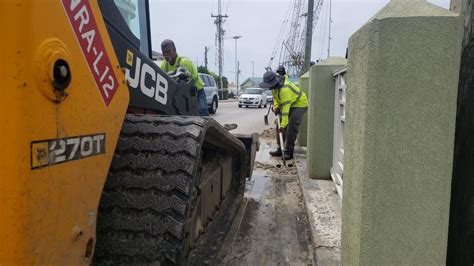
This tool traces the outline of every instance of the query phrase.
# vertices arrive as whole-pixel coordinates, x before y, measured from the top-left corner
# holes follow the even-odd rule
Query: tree
[[[197,67],[198,73],[210,74],[210,72],[206,67],[201,65],[202,66],[199,66]]]
[[[201,73],[208,74],[212,76],[218,85],[219,88],[219,78],[217,74],[213,72],[208,70],[209,69],[202,65],[197,67],[198,72]],[[225,85],[227,77],[226,79],[225,76],[223,80],[224,84],[224,88],[227,88],[227,85]]]

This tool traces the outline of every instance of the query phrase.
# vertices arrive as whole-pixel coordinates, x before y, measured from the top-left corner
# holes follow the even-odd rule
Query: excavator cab
[[[152,60],[152,55],[149,12],[149,5],[147,0],[100,0],[99,4],[110,38],[112,42],[118,59],[125,72],[126,79],[129,81],[130,95],[130,102],[128,110],[131,113],[153,113],[173,115],[175,114],[184,115],[197,115],[197,103],[196,90],[191,79],[185,82],[171,78]]]

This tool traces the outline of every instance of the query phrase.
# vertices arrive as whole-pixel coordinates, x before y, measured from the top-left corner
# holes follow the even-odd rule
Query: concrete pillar
[[[312,66],[309,72],[310,91],[309,96],[308,125],[307,169],[309,178],[324,179],[331,179],[330,174],[330,169],[332,165],[332,157],[334,125],[334,110],[335,82],[333,75],[334,71],[346,65],[346,59],[337,57],[330,58]]]
[[[298,145],[303,147],[307,147],[307,138],[308,118],[308,111],[303,117],[301,124],[297,142]],[[299,87],[307,96],[309,100],[309,72],[307,72],[301,76],[299,82]]]
[[[450,3],[450,10],[459,14],[461,13],[462,6],[462,2],[464,1],[461,0],[451,0]]]
[[[399,1],[392,1],[351,37],[349,43],[348,77],[346,95],[345,153],[343,197],[342,250],[342,265],[444,265],[446,260],[450,194],[453,154],[457,91],[462,33],[462,19],[456,14],[423,1]]]

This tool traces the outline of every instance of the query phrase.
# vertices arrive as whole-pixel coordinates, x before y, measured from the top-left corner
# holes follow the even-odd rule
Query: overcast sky
[[[231,81],[235,81],[235,40],[230,37],[237,35],[242,35],[237,44],[237,57],[240,62],[241,75],[238,80],[241,82],[252,75],[252,61],[254,61],[254,68],[255,76],[262,76],[269,62],[287,11],[292,8],[293,0],[222,0],[222,7],[223,13],[229,16],[224,24],[225,36],[224,53],[224,70],[223,75],[228,77]],[[218,0],[151,0],[150,5],[152,40],[153,50],[160,51],[160,42],[167,38],[174,40],[179,54],[188,57],[197,65],[204,65],[204,47],[209,46],[208,61],[208,68],[217,73],[215,36],[216,28],[211,14],[217,15],[218,11]],[[388,0],[332,0],[331,56],[344,56],[349,37],[375,14],[380,9],[390,1]],[[313,46],[311,59],[326,58],[328,51],[328,26],[329,0],[325,0],[317,26],[313,35]],[[449,0],[429,0],[429,2],[445,8],[449,8]],[[279,52],[273,62],[272,67],[278,64]]]

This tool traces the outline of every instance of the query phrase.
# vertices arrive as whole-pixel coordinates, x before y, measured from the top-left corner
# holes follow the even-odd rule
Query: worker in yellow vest
[[[177,54],[174,42],[172,40],[166,39],[161,43],[161,47],[164,58],[165,56],[165,61],[161,65],[161,69],[165,71],[166,73],[176,71],[180,67],[184,67],[190,72],[191,76],[190,78],[195,81],[195,86],[197,90],[197,95],[199,114],[201,116],[209,116],[207,102],[205,92],[203,88],[204,83],[199,77],[197,69],[192,62],[192,61],[185,57],[180,56]]]
[[[283,65],[279,65],[278,69],[276,70],[276,74],[288,78],[288,75],[287,75],[285,67]]]
[[[283,136],[285,148],[285,160],[289,160],[293,158],[293,153],[296,139],[299,132],[299,129],[303,115],[307,112],[308,106],[308,102],[306,94],[286,77],[283,75],[277,75],[271,71],[267,71],[263,77],[263,82],[259,84],[261,88],[269,88],[272,92],[274,103],[274,110],[275,114],[281,114],[281,127],[277,133],[281,132]],[[282,156],[281,144],[277,135],[278,150],[270,152],[271,156]]]

